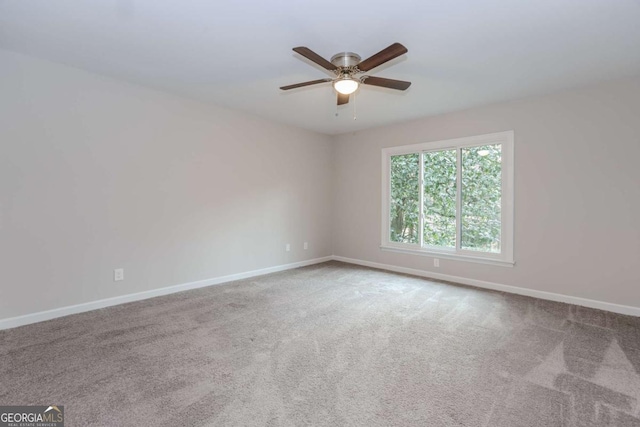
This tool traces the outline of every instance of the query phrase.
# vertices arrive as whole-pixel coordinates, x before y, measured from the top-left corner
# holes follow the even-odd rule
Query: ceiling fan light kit
[[[331,63],[338,68],[334,71],[338,77],[333,82],[334,89],[339,93],[345,95],[349,95],[355,92],[359,87],[361,81],[353,76],[359,71],[355,67],[361,62],[361,57],[355,53],[349,52],[344,52],[334,55],[331,59]]]
[[[337,80],[333,82],[333,86],[336,91],[344,95],[350,95],[358,89],[360,83],[356,80],[349,77],[344,77],[344,78]]]
[[[334,73],[336,77],[332,79],[321,79],[280,87],[282,91],[327,82],[331,82],[338,95],[337,104],[342,105],[349,102],[349,96],[357,90],[361,84],[383,87],[398,90],[406,90],[411,84],[410,82],[370,76],[361,74],[368,71],[404,54],[408,51],[401,43],[395,43],[361,62],[360,56],[352,52],[343,52],[335,55],[328,61],[307,47],[299,47],[293,48],[294,51],[315,63]]]

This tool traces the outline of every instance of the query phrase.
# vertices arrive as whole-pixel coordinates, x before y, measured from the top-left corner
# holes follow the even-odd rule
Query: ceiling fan
[[[336,77],[314,80],[280,87],[281,90],[288,90],[306,86],[328,82],[332,82],[334,89],[338,92],[337,105],[348,104],[350,95],[358,89],[360,84],[370,85],[399,90],[405,90],[410,86],[411,82],[371,76],[361,74],[381,65],[395,58],[408,52],[407,48],[399,43],[395,43],[361,62],[361,56],[351,52],[343,52],[335,55],[328,61],[307,47],[294,47],[294,51],[326,69],[335,73]]]

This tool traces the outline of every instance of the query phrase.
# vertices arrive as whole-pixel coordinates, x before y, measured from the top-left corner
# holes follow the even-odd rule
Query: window
[[[514,135],[511,131],[487,135],[383,149],[383,188],[382,249],[456,259],[504,265],[513,265],[513,185]]]

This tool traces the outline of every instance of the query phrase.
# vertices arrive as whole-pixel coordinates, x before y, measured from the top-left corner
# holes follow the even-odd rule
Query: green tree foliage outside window
[[[456,166],[457,158],[456,149],[450,150],[424,152],[424,213],[425,217],[424,228],[424,244],[428,246],[434,246],[454,248],[456,244],[456,195],[457,187],[456,178],[457,170]]]
[[[419,244],[419,195],[420,161],[418,153],[405,155],[395,156],[391,156],[391,176],[390,225],[390,240],[395,242]]]
[[[501,204],[502,184],[501,144],[461,148],[461,211],[459,216],[461,223],[461,249],[500,253],[501,247]],[[451,248],[456,248],[456,222],[457,176],[458,172],[457,161],[458,149],[423,152],[423,210],[424,216],[423,245]],[[420,153],[413,153],[405,155],[391,156],[390,240],[394,242],[419,244],[420,223],[419,195],[420,189]]]
[[[462,249],[499,253],[501,240],[501,192],[502,173],[501,144],[462,148],[462,182],[461,245]]]

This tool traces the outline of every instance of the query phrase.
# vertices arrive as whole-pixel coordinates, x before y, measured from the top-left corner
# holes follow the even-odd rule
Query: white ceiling
[[[353,131],[503,100],[514,99],[611,78],[640,74],[640,0],[350,0],[252,0],[248,1],[144,0],[0,0],[0,47],[262,116],[277,121],[328,134]],[[278,86],[327,77],[327,72],[291,51],[294,46],[306,46],[328,59],[335,53],[352,50],[365,58],[396,41],[406,45],[409,53],[367,74],[412,81],[412,86],[405,92],[367,86],[360,89],[354,102],[337,108],[334,89],[328,84],[281,92]],[[352,120],[356,104],[357,120]]]

